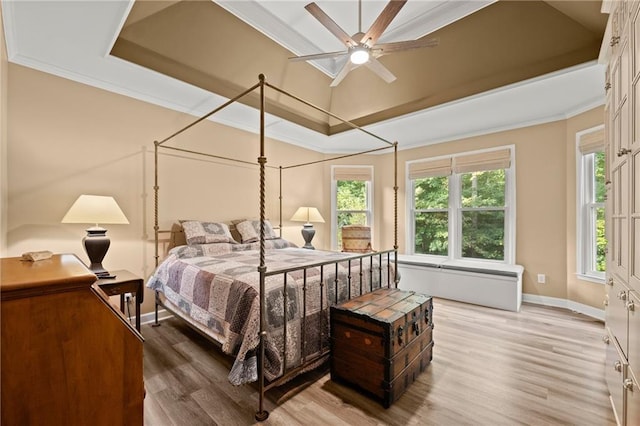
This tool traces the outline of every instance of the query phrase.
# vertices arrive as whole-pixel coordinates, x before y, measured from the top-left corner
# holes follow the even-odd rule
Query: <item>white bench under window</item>
[[[436,261],[428,260],[421,256],[409,255],[398,255],[398,267],[401,276],[399,287],[406,290],[411,290],[437,297],[501,309],[519,312],[522,302],[522,276],[525,269],[520,265],[489,264],[483,262],[461,261],[450,260]]]

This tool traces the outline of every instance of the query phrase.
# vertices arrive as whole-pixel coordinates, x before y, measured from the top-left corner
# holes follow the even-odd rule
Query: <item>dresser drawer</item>
[[[625,409],[625,404],[626,394],[624,390],[624,380],[626,376],[628,364],[619,346],[608,328],[607,327],[608,335],[605,339],[607,346],[606,350],[605,373],[605,377],[610,394],[613,408],[620,425],[624,425]]]
[[[606,308],[606,323],[611,332],[612,336],[617,340],[624,355],[626,357],[628,349],[628,316],[627,303],[629,295],[629,289],[619,281],[613,278],[613,285],[609,286],[608,295],[608,304]]]

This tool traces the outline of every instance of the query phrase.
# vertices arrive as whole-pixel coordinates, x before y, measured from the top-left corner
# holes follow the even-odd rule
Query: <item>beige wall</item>
[[[192,121],[193,117],[19,66],[10,64],[7,109],[8,134],[7,155],[8,209],[1,219],[7,222],[7,248],[3,255],[16,256],[27,250],[50,250],[56,252],[73,252],[86,259],[81,243],[85,225],[60,224],[61,217],[80,193],[109,194],[115,196],[130,221],[130,225],[107,225],[113,244],[103,264],[110,269],[124,268],[146,277],[153,270],[153,141],[164,137]],[[405,162],[409,160],[511,144],[516,146],[517,214],[517,262],[525,267],[524,293],[564,298],[600,308],[604,286],[575,280],[575,132],[602,123],[601,107],[571,119],[398,152],[398,245],[402,253],[405,248]],[[250,166],[231,165],[223,160],[207,159],[189,160],[182,154],[164,151],[160,156],[160,227],[165,230],[174,220],[188,218],[222,220],[258,216],[258,172]],[[299,205],[316,205],[328,222],[320,225],[313,245],[320,248],[330,248],[330,166],[316,166],[283,171],[283,203],[284,237],[301,245],[300,224],[287,220]],[[373,164],[375,180],[375,248],[391,248],[393,244],[393,154],[341,159],[342,164]],[[254,161],[259,154],[257,135],[205,121],[175,140],[174,145],[197,150],[214,140],[217,154]],[[268,164],[276,166],[323,158],[321,154],[267,139]],[[278,171],[270,169],[267,174],[268,203],[267,216],[278,223]],[[547,274],[547,284],[537,284],[535,278],[538,273]],[[143,311],[151,310],[153,297],[147,297]]]
[[[81,242],[86,225],[61,224],[60,220],[79,194],[113,195],[130,221],[130,225],[105,225],[111,238],[111,247],[103,263],[107,269],[127,269],[146,278],[153,270],[153,190],[154,180],[153,141],[165,137],[195,119],[189,116],[10,63],[8,68],[10,84],[8,98],[8,180],[7,249],[4,256],[17,256],[28,250],[46,250],[76,253],[82,260],[87,261]],[[167,229],[174,220],[189,218],[217,220],[259,216],[258,201],[259,174],[256,167],[232,165],[222,160],[209,159],[187,160],[180,153],[164,151],[159,157],[160,175],[160,228]],[[257,135],[205,121],[186,132],[175,141],[175,145],[190,149],[198,149],[212,142],[216,143],[216,154],[253,161],[259,156],[259,139]],[[301,224],[287,221],[299,205],[318,205],[322,213],[329,217],[322,204],[325,190],[320,166],[285,171],[286,184],[283,193],[284,237],[302,245]],[[276,166],[322,158],[320,154],[267,139],[268,164]],[[270,194],[266,215],[278,224],[278,171],[268,170],[267,189]],[[326,232],[320,227],[314,245],[324,248]],[[147,297],[143,311],[151,310],[154,297]]]
[[[528,294],[568,299],[602,309],[603,285],[575,280],[575,132],[603,123],[602,108],[597,108],[572,118],[555,122],[433,145],[399,152],[398,157],[399,200],[398,205],[400,253],[405,251],[405,194],[406,188],[405,165],[406,161],[506,145],[515,145],[516,159],[516,263],[524,266],[523,292]],[[393,190],[391,184],[377,185],[376,199],[382,207],[382,215],[377,215],[383,226],[381,245],[385,247],[393,246]],[[393,178],[393,169],[377,167],[375,176],[383,182],[391,182]],[[537,274],[546,274],[546,284],[537,284]]]

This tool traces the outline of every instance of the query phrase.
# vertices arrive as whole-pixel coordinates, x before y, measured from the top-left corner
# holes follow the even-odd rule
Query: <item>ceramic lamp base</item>
[[[314,229],[312,224],[308,223],[310,224],[307,224],[303,225],[302,234],[305,244],[302,248],[309,249],[315,249],[311,242],[315,234],[315,229]]]
[[[109,272],[102,266],[102,262],[110,246],[110,239],[106,234],[107,230],[103,228],[95,228],[86,229],[87,233],[83,240],[84,247],[90,261],[89,269],[99,278],[108,277],[110,276]]]

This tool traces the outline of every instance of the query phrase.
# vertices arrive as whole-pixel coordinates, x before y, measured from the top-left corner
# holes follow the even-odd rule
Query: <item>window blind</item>
[[[581,135],[578,144],[578,148],[581,154],[585,155],[605,150],[604,149],[604,129],[599,129],[599,130]]]
[[[333,180],[345,180],[368,181],[372,181],[372,167],[348,167],[335,167],[333,170]]]
[[[451,158],[444,158],[444,159],[425,161],[414,162],[409,164],[409,179],[418,179],[430,177],[436,177],[447,176],[451,174],[451,166],[452,162]]]
[[[453,162],[453,171],[456,173],[466,173],[478,171],[505,169],[510,167],[511,155],[510,149],[501,149],[498,150],[454,157]]]

